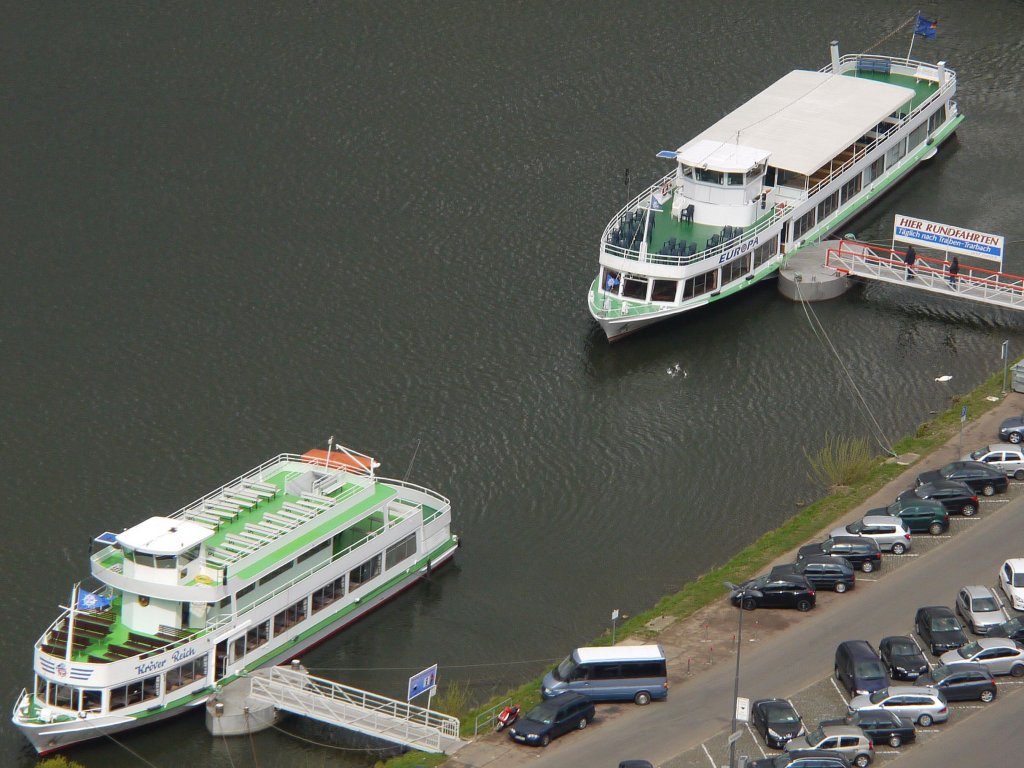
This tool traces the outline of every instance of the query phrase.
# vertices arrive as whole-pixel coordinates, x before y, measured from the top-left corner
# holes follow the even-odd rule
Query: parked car
[[[999,570],[999,580],[1000,586],[1014,610],[1024,610],[1024,558],[1014,558],[1006,560]]]
[[[939,500],[950,514],[960,514],[966,517],[974,516],[978,509],[978,498],[971,489],[962,482],[942,480],[925,484],[903,492],[897,498],[897,502],[914,498]]]
[[[969,701],[978,700],[988,703],[997,697],[997,686],[992,673],[980,664],[968,664],[954,663],[947,665],[941,663],[927,673],[920,675],[914,683],[918,686],[933,688],[942,692],[947,701]]]
[[[1007,441],[1012,444],[1020,444],[1024,438],[1024,416],[1014,416],[1006,419],[1000,424],[999,433],[1000,440]]]
[[[945,533],[949,527],[949,513],[941,502],[912,496],[904,499],[899,499],[886,507],[869,510],[867,515],[881,515],[886,514],[900,518],[911,533],[928,533],[932,535],[939,535]]]
[[[917,485],[924,485],[943,480],[960,481],[967,485],[973,492],[988,496],[1005,492],[1008,487],[1009,481],[1004,471],[981,462],[971,461],[954,461],[937,470],[926,471],[918,476]]]
[[[780,750],[793,737],[800,736],[805,733],[805,727],[801,718],[789,700],[772,698],[754,701],[751,706],[751,721],[753,728],[759,732],[764,739],[767,746]]]
[[[842,536],[831,537],[821,542],[800,547],[798,551],[798,560],[803,560],[813,556],[825,555],[844,558],[856,568],[866,573],[876,570],[881,564],[881,553],[876,543],[872,540],[859,537]]]
[[[859,520],[839,527],[831,531],[830,537],[845,536],[855,536],[873,539],[881,551],[900,555],[911,549],[911,534],[900,519],[889,515],[868,515]]]
[[[794,563],[775,566],[769,574],[773,577],[787,577],[791,575],[800,575],[807,579],[815,590],[826,589],[841,593],[854,588],[856,584],[855,569],[849,561],[842,557],[833,557],[825,555],[807,557]]]
[[[840,643],[837,647],[834,662],[834,676],[847,690],[852,695],[869,693],[888,687],[887,670],[873,647],[866,640],[849,640]]]
[[[859,727],[847,725],[820,726],[816,729],[790,741],[783,747],[786,752],[811,749],[837,752],[845,756],[853,765],[864,768],[870,764],[874,756],[873,743]]]
[[[774,577],[767,574],[741,584],[741,590],[756,590],[760,595],[743,594],[742,609],[751,610],[757,608],[794,608],[802,612],[808,611],[814,607],[816,600],[815,591],[807,579],[797,575]],[[740,605],[740,591],[734,591],[730,598],[733,605]]]
[[[930,606],[919,608],[915,616],[915,630],[935,656],[947,651],[956,649],[966,644],[968,640],[952,610],[944,606]]]
[[[965,461],[978,461],[999,469],[1008,476],[1018,480],[1024,480],[1024,450],[1021,446],[1008,443],[994,443],[971,452],[971,453],[961,459]]]
[[[965,622],[972,632],[979,635],[988,635],[992,628],[1005,622],[1009,618],[996,596],[989,587],[980,585],[964,586],[959,590],[954,607],[959,617]]]
[[[984,666],[994,675],[1011,675],[1015,677],[1024,676],[1024,650],[1018,642],[1005,638],[983,638],[942,654],[939,658],[940,663],[945,664],[966,663]]]
[[[848,705],[848,713],[884,710],[892,712],[903,718],[908,719],[922,727],[928,727],[934,723],[942,723],[948,719],[948,705],[942,693],[931,688],[912,686],[891,686],[890,688],[870,694],[862,695],[853,698]]]
[[[812,750],[803,750],[795,752],[784,753],[752,761],[747,764],[749,768],[851,768],[849,761],[842,755],[832,751]]]
[[[885,743],[894,748],[916,740],[916,731],[912,721],[900,717],[893,712],[882,709],[876,710],[863,710],[850,714],[840,720],[831,720],[821,721],[820,726],[845,724],[859,727],[876,743]]]
[[[919,675],[929,671],[929,664],[918,646],[911,637],[903,636],[887,636],[882,639],[879,645],[879,655],[882,661],[887,667],[890,677],[895,680],[915,680]]]
[[[595,705],[587,696],[569,692],[553,698],[543,701],[509,727],[510,738],[519,743],[532,745],[547,746],[551,740],[574,729],[584,729],[595,718]]]
[[[1000,637],[1012,639],[1018,641],[1024,641],[1024,622],[1019,618],[1014,617],[1005,622],[990,629],[988,637]]]

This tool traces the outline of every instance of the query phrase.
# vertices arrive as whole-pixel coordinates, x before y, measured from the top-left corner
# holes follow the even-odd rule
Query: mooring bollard
[[[692,658],[688,656],[687,663],[687,675],[690,675],[691,671],[691,666]]]
[[[713,664],[713,645],[712,645],[710,646],[709,647],[709,658],[708,662],[709,664]]]
[[[753,631],[752,636],[749,640],[749,642],[756,642],[757,640],[758,621],[755,618],[755,622]]]
[[[704,642],[706,643],[709,642],[709,622],[704,622],[705,637],[703,641]]]

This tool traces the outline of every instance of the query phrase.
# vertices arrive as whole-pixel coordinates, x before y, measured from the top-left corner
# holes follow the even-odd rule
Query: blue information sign
[[[436,664],[410,677],[408,683],[408,692],[407,701],[410,701],[420,694],[433,690],[436,686],[437,678],[437,666]]]

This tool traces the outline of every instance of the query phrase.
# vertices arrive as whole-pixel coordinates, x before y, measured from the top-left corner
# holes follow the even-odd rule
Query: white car
[[[897,555],[903,554],[911,549],[911,534],[904,521],[897,517],[889,515],[868,515],[859,520],[831,531],[830,537],[845,536],[855,536],[874,539],[881,551],[887,551]]]
[[[1019,610],[1024,610],[1024,558],[1007,559],[1000,568],[998,577],[1001,588],[1014,609]]]
[[[1024,480],[1024,448],[1020,445],[1015,445],[1011,443],[995,443],[983,447],[962,457],[962,461],[976,461],[988,464],[1001,470],[1011,477],[1017,480]]]

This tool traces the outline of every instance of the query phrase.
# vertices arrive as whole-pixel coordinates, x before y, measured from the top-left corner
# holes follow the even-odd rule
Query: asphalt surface
[[[919,606],[937,604],[952,606],[957,589],[965,584],[996,584],[996,570],[1005,558],[1024,556],[1024,495],[1021,483],[1011,483],[1010,493],[983,500],[979,514],[969,519],[954,517],[949,538],[915,537],[914,556],[888,556],[881,572],[859,577],[857,589],[843,595],[825,595],[818,607],[769,642],[743,642],[740,695],[753,699],[768,697],[791,698],[809,725],[816,726],[818,719],[839,717],[845,713],[845,696],[830,681],[836,644],[847,639],[867,639],[876,645],[884,635],[911,634],[914,613]],[[602,720],[600,705],[596,721],[583,733],[570,733],[543,750],[527,748],[526,762],[539,766],[614,766],[625,759],[646,759],[663,768],[712,768],[728,764],[727,738],[732,710],[734,665],[721,663],[671,691],[668,701],[644,707],[625,707],[621,716]],[[919,743],[894,750],[880,744],[876,764],[891,761],[900,768],[916,765],[920,754],[946,754],[930,742],[970,743],[960,723],[984,713],[984,722],[1002,722],[1004,730],[1014,720],[1009,711],[1021,712],[1020,682],[1001,679],[999,697],[992,705],[952,704],[949,723],[919,731]],[[747,732],[737,744],[737,754],[761,758],[763,742]],[[929,765],[972,765],[944,760]],[[1020,745],[1013,752],[1019,757]]]

